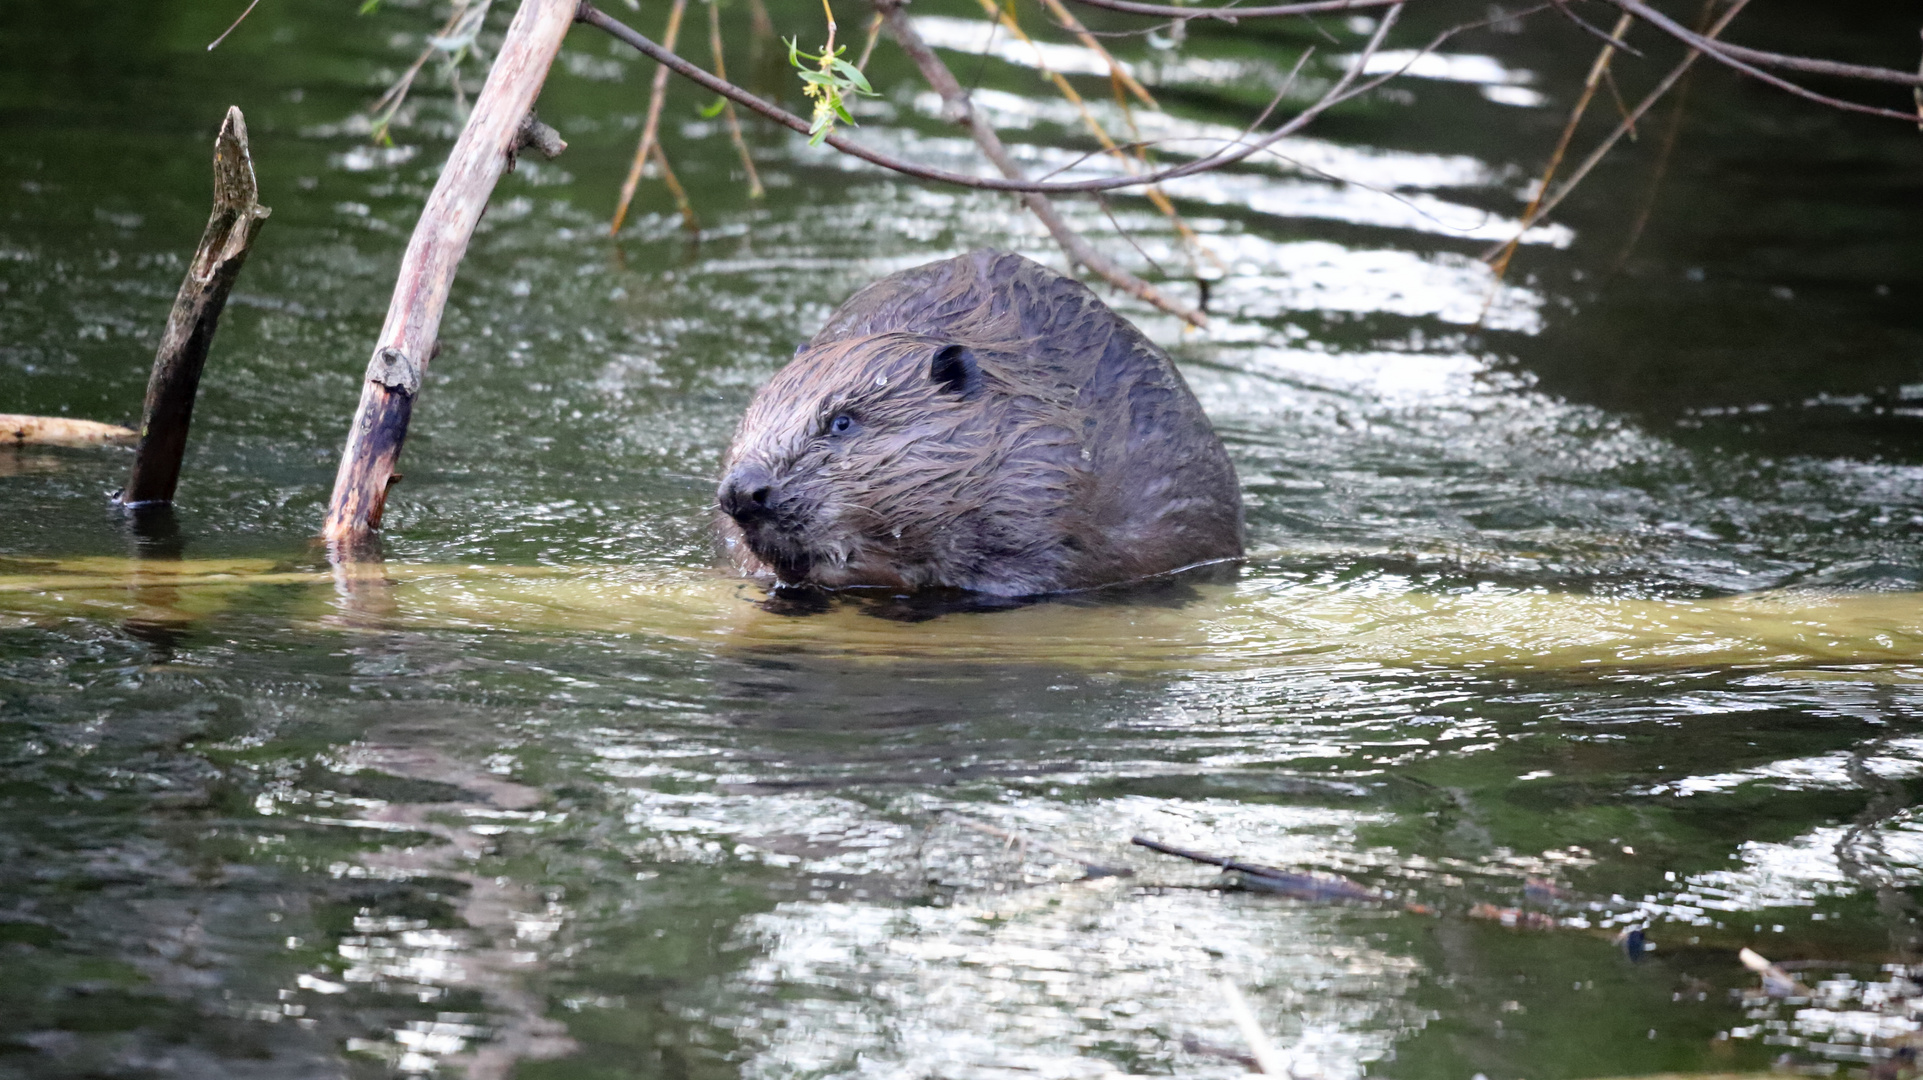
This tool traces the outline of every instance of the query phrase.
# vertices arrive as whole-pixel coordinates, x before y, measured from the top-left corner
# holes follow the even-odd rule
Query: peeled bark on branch
[[[238,107],[230,107],[216,140],[213,160],[214,202],[212,213],[176,298],[154,362],[144,405],[137,454],[126,486],[116,499],[124,505],[136,506],[171,503],[176,490],[200,377],[227,297],[270,210],[260,205],[244,119]]]
[[[405,253],[388,313],[367,369],[360,403],[339,468],[323,532],[337,558],[352,557],[379,523],[425,368],[436,351],[439,325],[458,265],[495,185],[520,143],[523,127],[577,10],[577,0],[523,0],[499,49],[485,85],[421,215]]]

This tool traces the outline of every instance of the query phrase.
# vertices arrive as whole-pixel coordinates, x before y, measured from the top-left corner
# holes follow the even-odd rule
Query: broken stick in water
[[[1130,843],[1165,854],[1220,867],[1241,875],[1243,887],[1251,890],[1277,893],[1302,899],[1319,901],[1346,900],[1379,902],[1391,900],[1391,896],[1367,888],[1351,880],[1335,875],[1290,871],[1179,848],[1136,835]]]
[[[230,107],[214,144],[214,208],[178,293],[154,361],[144,406],[137,452],[127,485],[116,499],[130,507],[170,503],[175,495],[200,376],[227,297],[270,210],[260,204],[243,115],[237,107]]]
[[[124,445],[132,442],[138,435],[134,430],[117,425],[68,418],[12,414],[0,414],[0,445],[84,446],[105,445]]]
[[[406,249],[386,318],[364,377],[360,402],[340,463],[323,531],[336,559],[356,559],[379,522],[407,431],[413,402],[437,345],[439,325],[459,263],[495,185],[531,129],[526,121],[578,7],[578,0],[523,0],[501,43],[486,82],[426,204]]]

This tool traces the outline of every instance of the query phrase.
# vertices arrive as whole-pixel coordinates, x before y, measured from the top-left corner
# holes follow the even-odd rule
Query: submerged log
[[[0,445],[23,446],[27,445],[58,446],[126,445],[132,442],[139,436],[131,429],[117,425],[77,419],[16,414],[0,414]]]
[[[214,145],[214,208],[178,293],[155,358],[144,406],[137,452],[127,485],[116,499],[126,506],[170,503],[175,494],[199,381],[227,297],[270,210],[260,204],[242,111],[230,106]]]
[[[405,253],[385,321],[366,372],[360,402],[338,470],[322,534],[336,559],[351,559],[364,549],[368,534],[380,524],[388,491],[407,431],[413,402],[437,345],[438,328],[455,273],[494,186],[523,141],[524,125],[578,7],[578,0],[523,0],[496,55],[485,85],[424,208]]]

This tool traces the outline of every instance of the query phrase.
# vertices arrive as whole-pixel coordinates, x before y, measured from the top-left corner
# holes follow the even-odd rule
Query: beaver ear
[[[938,350],[930,361],[930,377],[945,391],[965,399],[974,396],[980,387],[981,379],[979,368],[974,354],[967,347],[957,344],[949,344]]]

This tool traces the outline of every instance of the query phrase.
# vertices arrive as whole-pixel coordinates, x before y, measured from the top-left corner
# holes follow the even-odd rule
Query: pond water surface
[[[749,395],[852,289],[887,272],[987,245],[1062,264],[1044,233],[1005,197],[920,187],[750,125],[767,199],[749,200],[725,131],[686,86],[672,88],[663,138],[701,220],[692,235],[654,179],[618,241],[605,228],[645,107],[649,66],[577,27],[541,103],[572,148],[503,182],[459,278],[388,513],[383,569],[335,576],[312,541],[402,247],[458,123],[434,65],[383,146],[364,113],[446,16],[427,4],[270,0],[210,55],[238,4],[91,2],[0,11],[0,410],[135,422],[152,349],[208,203],[208,145],[227,104],[246,110],[270,221],[226,314],[202,393],[176,515],[135,525],[106,503],[129,464],[124,451],[0,451],[0,1076],[988,1078],[1246,1074],[1223,982],[1238,986],[1299,1080],[1525,1080],[1777,1068],[1884,1080],[1906,1074],[1923,983],[1915,905],[1923,878],[1923,313],[1923,151],[1913,130],[1841,117],[1705,70],[1634,245],[1669,120],[1661,108],[1495,282],[1476,255],[1510,233],[1596,44],[1567,22],[1492,23],[1248,166],[1170,187],[1203,255],[1139,196],[1064,204],[1110,255],[1191,303],[1211,278],[1205,333],[1125,298],[1109,299],[1172,351],[1229,445],[1244,486],[1253,556],[1234,576],[1005,611],[943,614],[878,600],[783,613],[716,569],[707,526],[719,456]],[[1312,46],[1291,102],[1332,80],[1372,25],[1360,18],[1110,39],[1168,109],[1134,117],[1170,161],[1243,126]],[[1025,49],[961,0],[921,0],[915,14],[1031,169],[1068,165],[1092,145]],[[1739,19],[1744,42],[1909,67],[1916,33],[1889,4]],[[941,165],[977,167],[897,52],[881,46],[857,137]],[[784,56],[735,0],[722,13],[738,76],[798,104]],[[1128,843],[1134,836],[1326,878],[1287,896]],[[1122,126],[1090,55],[1043,33],[1100,116]],[[1416,7],[1389,45],[1417,48],[1463,11]],[[1648,41],[1618,72],[1633,98],[1674,59]],[[775,28],[816,41],[818,4],[780,0]],[[705,62],[706,8],[693,4],[688,56]],[[609,8],[657,35],[663,6]],[[1789,970],[1762,980],[1737,958],[1746,947]]]

